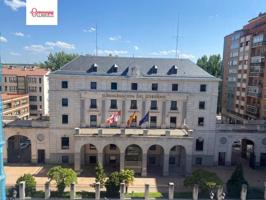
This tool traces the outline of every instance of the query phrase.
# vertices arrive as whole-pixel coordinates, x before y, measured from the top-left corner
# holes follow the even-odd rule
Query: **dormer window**
[[[118,69],[118,65],[114,64],[108,71],[107,73],[117,73]]]
[[[98,65],[95,63],[91,65],[91,66],[87,71],[87,73],[93,72],[97,72]]]
[[[159,68],[155,65],[153,65],[148,72],[149,75],[153,74],[157,74],[157,69]]]
[[[177,74],[178,68],[178,66],[174,65],[169,69],[169,71],[167,73],[168,75]]]

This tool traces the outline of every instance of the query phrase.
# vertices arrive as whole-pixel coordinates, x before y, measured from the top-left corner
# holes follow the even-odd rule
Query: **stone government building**
[[[229,165],[234,164],[237,153],[241,153],[242,157],[248,157],[254,166],[264,166],[266,151],[266,136],[258,131],[266,131],[264,126],[251,126],[247,128],[221,124],[216,125],[216,112],[219,80],[206,72],[189,60],[183,59],[136,58],[81,56],[56,71],[49,74],[49,104],[50,120],[18,121],[9,124],[5,127],[6,143],[4,158],[6,162],[22,163],[22,162],[63,164],[73,164],[76,171],[81,171],[92,166],[99,162],[108,170],[117,170],[127,168],[134,169],[136,173],[145,176],[150,173],[165,176],[175,174],[190,174],[192,165]],[[114,112],[121,112],[120,119],[110,127],[105,121]],[[127,128],[127,120],[135,112],[138,119]],[[139,126],[139,122],[147,112],[149,112],[149,121]],[[240,149],[235,153],[234,146],[240,141]],[[16,157],[11,161],[8,157]],[[250,152],[250,144],[252,148]]]

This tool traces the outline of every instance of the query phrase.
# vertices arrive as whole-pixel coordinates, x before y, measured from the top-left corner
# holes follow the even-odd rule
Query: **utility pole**
[[[179,43],[179,21],[180,17],[178,13],[178,19],[176,33],[176,50],[175,54],[176,52],[175,56],[178,60],[179,57],[178,47]]]
[[[95,45],[96,56],[98,56],[98,30],[97,25],[96,23],[95,38],[96,36],[95,41],[95,43],[96,47]]]

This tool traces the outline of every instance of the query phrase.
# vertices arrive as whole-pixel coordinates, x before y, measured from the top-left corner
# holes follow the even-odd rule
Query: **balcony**
[[[262,66],[256,65],[255,66],[251,66],[249,74],[249,76],[260,77],[258,76],[263,76],[263,72],[264,68]]]
[[[255,97],[259,98],[257,97],[261,97],[261,89],[257,86],[248,86],[247,96]]]
[[[252,44],[252,48],[258,47],[261,46],[266,45],[266,41],[260,41],[262,42],[257,42]]]
[[[246,112],[249,114],[253,115],[257,115],[258,113],[258,107],[253,105],[249,105],[247,104],[246,108]]]

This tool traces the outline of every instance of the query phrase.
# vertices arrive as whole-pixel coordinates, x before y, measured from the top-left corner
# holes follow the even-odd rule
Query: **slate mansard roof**
[[[189,78],[200,78],[208,79],[219,80],[202,69],[194,63],[188,59],[182,59],[160,58],[138,58],[122,57],[100,56],[80,56],[65,65],[58,70],[51,73],[51,75],[55,74],[62,75],[77,75],[100,76],[120,76],[155,77],[166,77]]]

